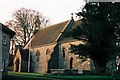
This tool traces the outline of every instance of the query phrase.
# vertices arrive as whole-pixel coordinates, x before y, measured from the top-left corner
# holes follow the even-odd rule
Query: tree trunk
[[[93,63],[94,61],[95,68],[98,74],[105,74],[106,70],[106,65],[108,60],[104,57],[102,55],[102,58],[99,54],[98,56],[94,56],[93,59]]]
[[[26,42],[26,28],[24,26],[24,45]]]

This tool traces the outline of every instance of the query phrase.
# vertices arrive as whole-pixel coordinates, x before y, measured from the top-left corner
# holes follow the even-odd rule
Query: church
[[[56,24],[43,28],[42,28],[35,33],[31,38],[24,46],[25,47],[19,47],[19,48],[16,52],[14,60],[14,71],[17,72],[29,72],[44,73],[48,73],[55,70],[85,70],[90,71],[91,69],[91,62],[90,58],[88,58],[84,61],[82,60],[84,59],[80,58],[80,55],[76,55],[70,51],[71,49],[71,44],[77,45],[79,44],[83,44],[85,43],[76,39],[70,38],[65,38],[64,36],[66,32],[67,31],[75,27],[80,24],[80,20],[76,20],[76,22],[72,17],[71,19],[60,23]]]

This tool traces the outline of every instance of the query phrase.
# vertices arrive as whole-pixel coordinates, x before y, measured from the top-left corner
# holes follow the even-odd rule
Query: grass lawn
[[[24,72],[20,73],[14,72],[9,72],[8,75],[8,77],[2,80],[7,80],[5,79],[10,80],[28,80],[26,79],[33,80],[54,80],[58,79],[65,80],[112,80],[112,77],[110,76],[104,76],[90,75],[59,75],[45,74],[31,73],[22,73]],[[118,77],[117,80],[120,80],[120,77]]]
[[[110,76],[102,76],[88,75],[74,75],[62,76],[58,75],[60,76],[56,76],[52,75],[53,76],[49,75],[51,76],[49,77],[62,79],[69,80],[111,80],[113,78]]]

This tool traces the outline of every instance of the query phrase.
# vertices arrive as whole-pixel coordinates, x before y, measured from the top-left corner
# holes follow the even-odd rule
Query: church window
[[[46,50],[46,55],[49,55],[51,52],[49,48]]]
[[[64,48],[62,49],[63,57],[64,59],[65,57],[66,49]]]
[[[74,68],[73,67],[73,57],[71,57],[70,60],[70,69]]]
[[[36,61],[39,62],[40,58],[40,51],[37,50],[36,53]]]

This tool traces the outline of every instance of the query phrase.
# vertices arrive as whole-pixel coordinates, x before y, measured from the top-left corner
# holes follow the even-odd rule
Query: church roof
[[[61,32],[65,29],[66,25],[68,24],[70,20],[68,20],[63,22],[50,26],[45,28],[41,28],[35,35],[34,38],[31,43],[32,46],[43,45],[47,44],[54,43],[59,36]]]
[[[66,31],[64,30],[68,30],[69,27],[70,29],[75,27],[80,24],[80,21],[79,20],[75,21],[72,19],[70,20],[69,20],[56,24],[50,26],[45,28],[42,28],[34,35],[33,36],[28,42],[28,43],[25,44],[23,48],[26,49],[30,48],[29,47],[30,44],[32,47],[38,46],[51,44],[53,43],[57,43],[55,42],[60,41],[60,43],[62,39],[62,43],[63,42],[65,42],[69,41],[73,41],[76,39],[70,39],[66,38],[68,39],[63,39],[64,38],[63,36],[61,40],[61,35]]]
[[[71,37],[67,37],[63,36],[63,37],[60,41],[61,43],[68,42],[78,41],[78,40]],[[75,21],[74,21],[70,28],[71,29],[75,28],[81,24],[81,21],[79,20]],[[68,28],[67,30],[69,30]]]

